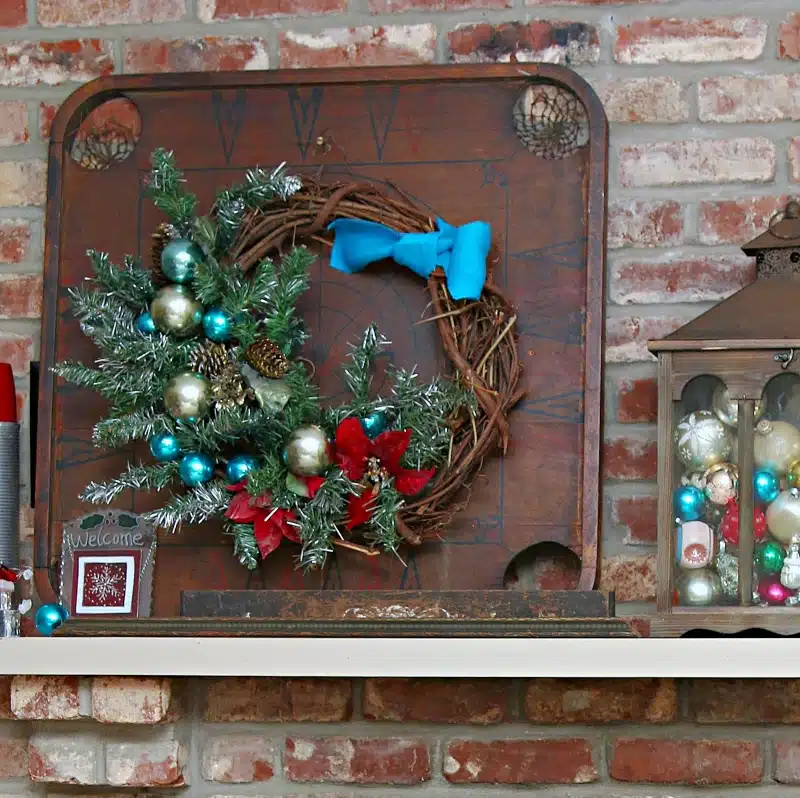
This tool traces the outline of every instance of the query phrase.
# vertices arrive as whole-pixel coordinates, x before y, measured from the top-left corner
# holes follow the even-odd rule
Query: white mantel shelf
[[[523,639],[275,638],[27,638],[0,640],[0,675],[81,675],[217,676],[550,677],[657,677],[800,678],[800,660],[797,643],[791,639],[770,638],[660,639]]]

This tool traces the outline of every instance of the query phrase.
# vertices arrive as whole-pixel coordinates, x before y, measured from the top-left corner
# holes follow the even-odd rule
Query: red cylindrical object
[[[17,423],[16,393],[15,389],[13,371],[10,363],[0,363],[0,423],[4,422]]]

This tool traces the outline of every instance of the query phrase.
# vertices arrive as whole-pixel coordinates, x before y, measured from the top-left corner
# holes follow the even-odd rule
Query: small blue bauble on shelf
[[[233,320],[230,314],[220,308],[215,307],[210,309],[204,314],[202,323],[205,335],[210,340],[214,342],[221,343],[225,342],[231,338],[233,325]]]
[[[178,459],[182,453],[180,445],[176,437],[170,433],[163,433],[153,436],[149,444],[151,453],[156,460],[160,462],[166,462]]]
[[[161,269],[163,273],[170,281],[182,284],[193,280],[196,266],[204,260],[203,252],[197,245],[187,239],[178,238],[170,241],[165,246],[161,256]]]
[[[208,455],[197,452],[189,452],[182,459],[179,468],[179,473],[182,480],[188,487],[194,487],[207,482],[214,476],[214,461]]]
[[[43,636],[49,636],[65,622],[70,617],[67,611],[61,604],[51,603],[40,606],[35,615],[35,627]]]
[[[256,458],[250,455],[244,454],[232,456],[228,461],[226,469],[226,474],[228,481],[232,484],[237,484],[246,478],[251,471],[255,470],[258,466],[258,462]]]
[[[362,419],[360,423],[366,435],[370,438],[374,438],[385,430],[388,421],[386,413],[382,411],[375,411]]]
[[[141,333],[146,335],[150,335],[155,333],[157,329],[154,320],[149,312],[144,312],[138,316],[135,322],[136,329]]]
[[[778,475],[768,469],[763,469],[755,472],[754,477],[754,492],[756,501],[766,504],[773,502],[777,497],[780,492],[780,481]]]
[[[700,519],[703,512],[705,501],[705,497],[702,491],[691,485],[685,485],[676,489],[674,496],[674,509],[677,516],[684,521],[692,521]]]

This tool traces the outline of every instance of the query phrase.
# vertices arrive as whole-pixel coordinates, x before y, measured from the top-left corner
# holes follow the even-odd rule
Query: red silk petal
[[[435,473],[435,469],[419,470],[404,469],[400,467],[395,474],[394,488],[403,495],[412,496],[423,490]]]
[[[238,523],[251,523],[259,514],[263,514],[259,509],[251,506],[249,494],[243,490],[234,495],[229,504],[225,514],[228,519]]]
[[[351,417],[342,421],[337,428],[335,436],[335,443],[337,454],[351,459],[362,459],[368,457],[372,450],[372,442],[366,435],[358,419]]]
[[[275,521],[280,527],[283,537],[295,543],[301,543],[300,529],[296,517],[293,512],[289,510],[279,509],[274,516]]]
[[[364,458],[356,459],[345,456],[337,452],[336,460],[339,467],[348,479],[354,482],[360,482],[366,471]]]
[[[303,480],[309,492],[309,497],[313,499],[317,492],[324,483],[326,481],[324,477],[314,476],[304,478]]]
[[[0,580],[2,580],[14,583],[18,581],[18,574],[7,567],[3,565],[0,565]]]
[[[271,494],[270,492],[266,492],[260,496],[256,497],[250,497],[250,506],[254,508],[270,508],[272,501]]]
[[[226,490],[236,493],[244,489],[246,484],[246,479],[231,485],[226,485]]]
[[[372,450],[373,455],[379,459],[381,464],[391,475],[395,475],[400,467],[400,461],[408,447],[412,433],[411,429],[400,431],[390,431],[382,433],[375,438]]]
[[[262,513],[255,519],[254,528],[254,535],[262,557],[264,559],[278,548],[283,538],[283,534],[280,525],[276,524],[274,520],[274,513],[272,517],[267,514]]]
[[[366,490],[357,496],[351,496],[348,506],[348,516],[346,524],[346,529],[352,529],[366,522],[372,517],[374,510],[374,501],[375,497],[372,492]]]

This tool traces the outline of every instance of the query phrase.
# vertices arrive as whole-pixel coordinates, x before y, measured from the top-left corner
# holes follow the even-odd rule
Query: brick
[[[11,708],[11,686],[13,677],[3,675],[0,679],[0,719],[13,719],[14,717]]]
[[[26,220],[18,219],[14,220],[0,220],[0,264],[16,264],[25,260],[28,256],[31,233],[30,223]]]
[[[13,41],[0,44],[0,85],[10,87],[44,85],[58,85],[69,82],[84,82],[99,77],[109,75],[115,70],[111,42],[94,39],[74,40],[37,42],[33,41]]]
[[[539,740],[499,740],[486,742],[475,740],[455,740],[448,745],[443,764],[444,777],[451,783],[518,784],[583,784],[598,781],[598,773],[589,741],[582,739],[543,739]]]
[[[724,723],[755,724],[769,723],[776,724],[800,724],[800,679],[707,679],[690,681],[688,689],[688,716],[698,723],[720,724]]]
[[[6,147],[24,143],[29,140],[28,117],[28,109],[26,103],[14,101],[1,101],[0,106],[0,146]]]
[[[374,14],[396,14],[413,11],[457,11],[471,9],[499,9],[510,8],[512,4],[511,0],[368,0],[368,10]]]
[[[364,683],[363,713],[366,720],[415,722],[491,724],[505,721],[508,683],[504,680],[482,679],[475,680],[461,679],[389,679],[369,679]]]
[[[92,718],[103,723],[145,724],[155,724],[164,720],[171,700],[171,683],[169,679],[147,678],[100,677],[93,679],[91,692],[92,698]]]
[[[759,743],[745,740],[685,740],[663,739],[622,738],[613,741],[611,745],[609,772],[611,778],[618,781],[642,783],[708,785],[721,784],[757,784],[761,779],[764,767],[763,757]]]
[[[620,152],[620,182],[625,187],[649,187],[754,182],[769,182],[775,178],[776,153],[773,143],[764,137],[732,139],[691,139],[684,141],[645,143],[623,147]]]
[[[615,363],[630,363],[643,361],[652,362],[654,357],[647,350],[647,341],[661,338],[671,333],[687,322],[688,319],[654,317],[632,317],[628,318],[612,317],[606,321],[606,362]]]
[[[633,497],[616,497],[611,502],[611,517],[613,525],[623,533],[623,542],[630,545],[654,545],[657,541],[657,497],[640,495]]]
[[[796,137],[791,140],[789,146],[789,157],[791,176],[792,182],[800,182],[800,137]]]
[[[607,242],[610,249],[629,247],[651,248],[656,247],[675,246],[683,242],[684,216],[680,204],[672,201],[655,201],[628,199],[609,203],[607,221]]]
[[[106,781],[109,785],[125,787],[149,787],[184,786],[182,771],[180,746],[174,738],[136,743],[108,743],[105,748]]]
[[[614,557],[603,558],[600,570],[599,590],[614,590],[618,601],[651,601],[655,599],[656,576],[656,555],[633,556],[629,555],[619,555]]]
[[[265,70],[269,68],[268,49],[266,39],[255,37],[208,36],[199,38],[166,40],[156,39],[150,40],[126,39],[124,46],[124,72],[129,73],[148,73]]]
[[[30,738],[28,753],[30,779],[37,782],[84,785],[98,785],[98,746],[91,740],[83,739],[74,734],[67,736],[59,737],[40,735]]]
[[[211,722],[266,722],[283,721],[306,722],[335,722],[348,720],[351,712],[352,688],[350,681],[345,679],[229,678],[209,681],[204,718]]]
[[[764,232],[774,214],[784,208],[788,198],[786,195],[778,197],[760,196],[731,200],[701,202],[699,206],[699,225],[698,236],[701,243],[709,245],[735,244],[742,245]]]
[[[28,744],[27,740],[17,739],[0,739],[0,779],[27,778],[29,773],[28,756]]]
[[[373,66],[429,63],[435,59],[436,30],[433,24],[412,25],[364,26],[350,28],[331,28],[318,34],[287,31],[280,35],[280,68],[323,68],[339,66]]]
[[[796,75],[779,75],[729,76],[704,79],[698,85],[698,112],[700,121],[728,123],[747,122],[774,122],[788,120],[795,121],[800,119],[800,78]]]
[[[27,161],[8,161],[0,162],[0,205],[9,206],[36,206],[44,204],[46,196],[46,165],[43,161],[35,160]]]
[[[605,439],[603,450],[603,475],[605,479],[622,480],[626,481],[637,480],[654,480],[657,472],[657,446],[655,440],[621,436]]]
[[[288,738],[285,743],[284,774],[292,782],[332,782],[352,784],[419,784],[431,778],[429,752],[424,740],[403,738],[381,739],[357,739],[338,737],[316,739],[308,738]]]
[[[24,27],[27,23],[27,4],[26,0],[5,0],[0,6],[0,28],[9,28]]]
[[[800,741],[796,740],[781,740],[775,742],[775,781],[782,784],[796,785],[800,784]]]
[[[43,287],[41,275],[25,274],[0,274],[0,319],[32,319],[41,317]],[[2,227],[0,227],[0,262],[3,242],[2,233]]]
[[[13,678],[11,686],[11,711],[16,718],[26,720],[68,720],[80,717],[79,704],[79,679],[75,677],[18,676]],[[0,362],[8,359],[2,354],[2,344],[0,344]]]
[[[264,737],[256,735],[232,735],[206,740],[201,754],[201,775],[206,781],[226,783],[241,783],[264,782],[272,778],[274,771],[275,753],[272,743]]]
[[[597,29],[593,26],[582,22],[570,22],[536,20],[529,22],[511,22],[494,25],[487,23],[457,25],[448,35],[450,54],[449,60],[458,63],[478,63],[509,62],[513,59],[522,62],[546,62],[577,66],[597,63],[599,56],[599,37]]]
[[[800,60],[800,12],[795,12],[787,16],[778,28],[778,51],[779,57],[783,59]]]
[[[743,254],[684,258],[670,255],[650,260],[637,259],[617,260],[611,268],[608,295],[611,302],[620,305],[647,304],[662,304],[721,301],[753,281],[755,277],[755,267],[753,259]]]
[[[178,0],[109,0],[99,3],[88,0],[37,0],[37,21],[44,27],[82,27],[127,24],[163,23],[180,20],[185,12],[184,0]]]
[[[656,378],[643,377],[633,379],[625,378],[618,380],[616,384],[617,400],[616,420],[620,423],[657,423],[657,406],[658,402],[657,383]]]
[[[729,17],[712,19],[679,19],[675,18],[659,19],[653,18],[637,20],[626,26],[618,26],[614,52],[615,61],[624,64],[692,63],[756,60],[762,55],[766,40],[767,24],[759,20],[745,17]]]
[[[31,337],[12,333],[0,333],[0,362],[10,362],[15,376],[27,376],[33,355],[33,341]]]
[[[666,723],[676,719],[678,702],[676,685],[673,679],[602,679],[595,681],[582,679],[541,678],[529,681],[526,687],[524,703],[526,717],[531,722],[539,724],[631,722],[651,723]]]
[[[674,123],[687,121],[689,117],[689,108],[685,88],[680,81],[666,77],[649,77],[643,78],[623,79],[612,81],[599,87],[598,93],[609,121],[620,123]]]
[[[51,103],[41,102],[39,106],[39,112],[38,116],[39,122],[39,137],[45,141],[49,140],[52,125],[59,106]]]
[[[267,18],[281,16],[295,16],[299,17],[344,12],[347,8],[347,0],[276,0],[198,0],[198,15],[201,21],[208,23],[212,21]]]

